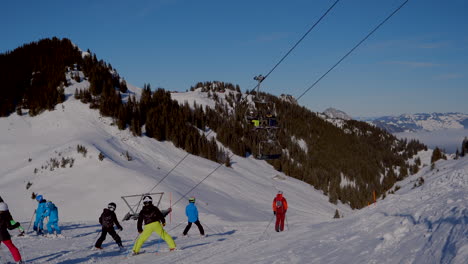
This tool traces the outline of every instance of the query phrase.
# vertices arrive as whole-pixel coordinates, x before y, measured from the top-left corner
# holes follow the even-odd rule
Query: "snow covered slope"
[[[95,220],[98,214],[108,202],[115,201],[123,211],[124,205],[119,196],[148,192],[160,180],[186,155],[185,151],[175,148],[171,142],[161,142],[145,137],[133,137],[128,130],[122,131],[112,124],[112,119],[100,117],[99,112],[76,100],[71,95],[77,86],[87,84],[83,82],[67,88],[68,100],[63,104],[58,104],[55,111],[47,111],[33,118],[27,115],[19,116],[14,114],[7,118],[0,119],[0,158],[3,164],[0,168],[1,195],[12,208],[22,208],[14,211],[18,219],[29,219],[37,203],[29,198],[32,192],[43,194],[45,198],[53,201],[59,206],[62,221],[84,220]],[[261,220],[270,215],[271,208],[269,204],[278,190],[284,191],[289,197],[297,200],[302,209],[320,210],[324,214],[333,215],[336,206],[327,203],[327,197],[316,191],[310,186],[276,171],[267,163],[250,158],[234,157],[232,168],[221,167],[201,185],[187,195],[194,195],[207,204],[205,211],[216,213],[216,217],[231,221],[246,220]],[[219,164],[194,156],[190,155],[154,190],[167,193],[171,192],[174,200],[180,199],[193,187],[216,168]],[[77,145],[84,146],[87,150],[86,157],[77,151]],[[71,168],[69,163],[62,167],[62,158],[74,161]],[[50,169],[54,159],[59,162],[58,168]],[[175,208],[182,211],[186,203],[178,203]],[[243,212],[245,206],[256,209],[248,213]],[[163,202],[168,206],[170,195],[165,195]],[[102,162],[98,158],[100,152],[106,157]],[[126,156],[127,151],[132,158],[130,162]],[[26,189],[27,182],[33,183],[30,188]],[[347,206],[341,206],[341,210],[347,210]],[[311,201],[321,201],[314,205]]]
[[[37,192],[58,204],[65,239],[51,239],[40,237],[12,238],[28,263],[225,263],[464,263],[468,256],[467,226],[468,158],[455,161],[439,161],[432,172],[427,168],[399,184],[402,188],[385,199],[360,211],[351,211],[348,206],[328,204],[328,198],[309,185],[281,174],[265,162],[236,156],[232,158],[232,168],[221,167],[214,171],[220,165],[191,155],[171,172],[175,165],[186,155],[185,151],[175,148],[171,142],[160,142],[144,137],[133,137],[129,131],[119,131],[109,118],[100,117],[98,112],[75,100],[71,95],[76,87],[87,84],[83,82],[67,88],[68,100],[57,106],[55,111],[45,112],[35,117],[13,115],[0,119],[0,194],[8,204],[13,215],[27,229],[36,204],[30,197],[31,192]],[[103,208],[111,201],[117,202],[117,213],[119,220],[128,211],[119,196],[148,192],[167,174],[167,178],[153,191],[165,193],[160,207],[165,208],[172,204],[175,211],[168,220],[167,230],[182,251],[172,253],[148,254],[127,258],[124,252],[117,252],[115,244],[109,236],[104,244],[105,252],[89,251],[97,238],[100,227],[97,220]],[[186,203],[185,194],[196,197],[202,223],[209,237],[198,239],[196,228],[192,227],[189,238],[180,237],[186,222],[184,211]],[[290,205],[287,216],[287,231],[278,234],[273,230],[271,202],[278,189],[282,190]],[[124,230],[120,234],[126,247],[130,248],[137,235],[135,221],[123,222]],[[167,250],[167,246],[154,235],[142,249],[148,251]],[[346,217],[332,220],[336,208]],[[0,258],[12,259],[3,246]],[[79,144],[87,149],[86,156],[76,150]],[[412,189],[419,177],[425,178],[422,185]],[[179,98],[195,98],[193,92]],[[189,191],[211,173],[195,190]],[[101,152],[106,157],[101,161],[97,158]],[[52,166],[55,158],[59,166]],[[127,151],[132,160],[128,161]],[[28,182],[33,184],[27,189]]]
[[[286,232],[275,233],[270,222],[273,216],[265,215],[263,220],[250,220],[227,221],[203,210],[201,214],[202,223],[209,236],[200,239],[197,229],[192,229],[188,238],[180,236],[186,222],[181,211],[177,210],[166,227],[181,251],[167,253],[167,246],[155,235],[147,241],[143,249],[147,254],[131,257],[126,257],[137,235],[135,222],[123,222],[124,231],[120,232],[124,245],[129,249],[120,253],[110,237],[104,243],[105,251],[89,251],[96,239],[100,227],[95,221],[62,223],[66,239],[52,239],[33,236],[24,238],[13,238],[29,263],[108,263],[249,263],[395,263],[465,263],[468,256],[468,211],[467,207],[468,159],[439,161],[432,172],[427,167],[417,175],[412,176],[401,183],[402,188],[395,193],[362,210],[353,213],[345,212],[345,218],[331,220],[330,216],[319,209],[309,209],[296,204],[296,197],[288,199],[292,208],[288,211]],[[249,215],[257,210],[249,205],[240,206],[231,206],[231,210]],[[197,204],[202,208],[208,207],[206,200]],[[312,201],[315,206],[324,201]],[[424,177],[424,183],[420,184],[420,177]],[[315,221],[317,217],[322,217],[322,221]]]

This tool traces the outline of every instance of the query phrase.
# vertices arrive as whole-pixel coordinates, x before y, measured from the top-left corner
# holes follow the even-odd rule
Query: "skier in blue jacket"
[[[37,235],[43,235],[43,222],[44,216],[43,216],[46,209],[46,202],[47,202],[43,197],[42,195],[37,195],[35,198],[38,203],[38,206],[36,210],[36,216],[35,221],[33,226],[33,230],[37,232]]]
[[[58,221],[59,220],[58,215],[58,209],[55,204],[50,201],[46,202],[45,210],[43,215],[44,219],[45,217],[49,217],[48,224],[47,222],[47,227],[48,235],[53,235],[55,230],[57,238],[61,236],[61,229],[59,228]]]
[[[202,226],[199,220],[197,207],[195,205],[195,199],[196,198],[193,197],[189,198],[189,203],[186,207],[186,215],[188,218],[188,224],[183,232],[183,235],[186,236],[191,227],[192,223],[196,224],[200,232],[200,236],[205,236],[203,227]]]

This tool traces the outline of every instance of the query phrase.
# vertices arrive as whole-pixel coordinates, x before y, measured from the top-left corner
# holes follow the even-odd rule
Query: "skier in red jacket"
[[[285,217],[288,207],[288,205],[286,200],[283,196],[283,192],[279,191],[276,197],[274,198],[272,206],[273,212],[276,216],[276,220],[275,229],[278,233],[279,232],[284,230],[284,225]]]

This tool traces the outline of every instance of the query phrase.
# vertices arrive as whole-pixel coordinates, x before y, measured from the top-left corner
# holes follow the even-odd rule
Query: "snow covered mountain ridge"
[[[415,114],[405,114],[398,116],[387,116],[369,119],[364,120],[379,127],[386,130],[391,133],[406,132],[429,131],[434,131],[448,129],[468,129],[468,114],[460,113],[419,113]]]
[[[322,113],[325,115],[329,118],[336,119],[351,120],[352,118],[344,112],[340,110],[333,108],[328,108]]]

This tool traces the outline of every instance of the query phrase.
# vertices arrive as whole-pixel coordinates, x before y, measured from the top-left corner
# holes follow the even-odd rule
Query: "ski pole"
[[[25,252],[23,249],[23,243],[20,241],[18,241],[20,247],[19,249],[20,255],[23,261],[25,261],[24,251]]]
[[[170,197],[170,208],[172,209],[172,192],[169,193]],[[171,211],[169,214],[170,218],[170,223],[172,223],[172,210]]]
[[[289,232],[289,227],[287,219],[287,218],[286,214],[285,217],[287,229]]]
[[[265,230],[260,237],[261,237],[265,234],[268,229],[268,228],[273,220],[275,216],[274,214],[273,216],[269,222]]]
[[[140,232],[133,241],[133,245],[132,248],[128,247],[128,249],[125,253],[125,255],[129,255],[130,254],[130,250],[132,250],[132,252],[136,242],[140,236]]]
[[[26,232],[27,234],[29,232],[31,225],[33,219],[35,214],[36,214],[36,209],[35,209],[30,221],[28,228]]]
[[[216,232],[217,231],[215,231],[211,228],[205,223],[203,225],[213,232],[214,235]]]
[[[184,223],[186,222],[182,222],[180,223],[168,231],[166,232],[170,232]]]
[[[95,246],[98,238],[102,232],[102,229],[101,232],[100,230],[94,240],[95,241],[94,244],[93,244],[91,249],[93,249]]]

